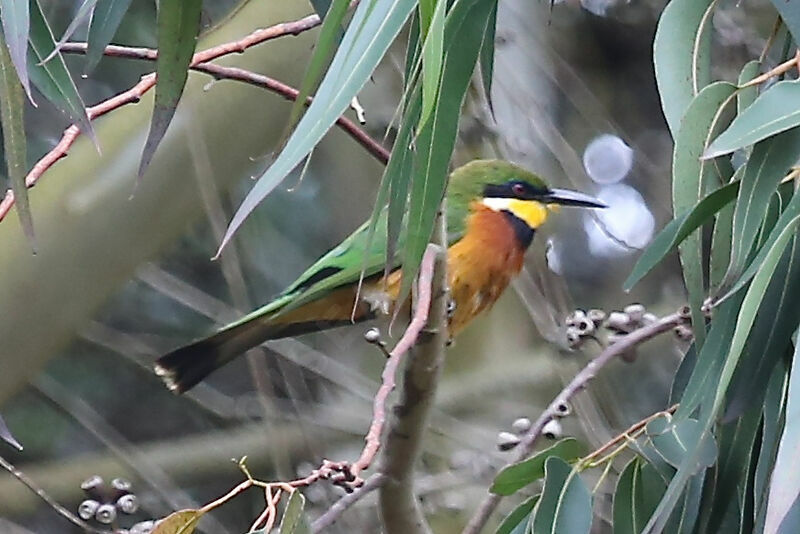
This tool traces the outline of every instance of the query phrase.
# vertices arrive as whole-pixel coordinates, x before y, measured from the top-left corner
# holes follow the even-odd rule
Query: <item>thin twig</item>
[[[793,68],[798,65],[798,61],[800,57],[797,53],[794,57],[784,62],[767,72],[759,76],[740,86],[739,89],[743,89],[766,82],[771,78],[777,76],[784,74]]]
[[[391,352],[382,374],[382,383],[374,398],[373,407],[373,419],[368,433],[365,438],[366,444],[359,459],[352,465],[351,472],[357,477],[362,470],[367,469],[374,459],[381,445],[380,440],[386,420],[386,399],[396,385],[396,373],[404,355],[415,345],[420,334],[427,324],[431,301],[431,290],[435,261],[439,249],[437,245],[429,244],[424,254],[420,269],[418,283],[418,295],[415,312],[412,320],[401,338]]]
[[[311,525],[312,532],[317,533],[324,530],[336,522],[340,515],[368,494],[382,486],[387,477],[382,473],[375,473],[366,479],[362,485],[351,493],[344,495],[331,506],[320,516]]]
[[[588,384],[606,364],[644,342],[672,329],[677,326],[686,323],[687,319],[684,312],[676,312],[630,333],[619,339],[593,359],[571,380],[542,413],[522,439],[516,448],[514,457],[507,465],[517,463],[530,455],[533,451],[537,440],[541,435],[545,425],[557,416],[559,406],[567,402]],[[496,494],[490,494],[483,501],[461,534],[478,534],[482,529],[500,502],[501,496]]]
[[[45,490],[4,458],[0,455],[0,465],[22,483],[58,513],[69,521],[85,531],[95,534],[115,534],[110,531],[96,528],[78,517],[60,504],[54,499],[47,494]]]
[[[241,69],[212,65],[207,62],[226,55],[243,52],[249,48],[267,41],[288,35],[298,35],[319,25],[321,21],[317,15],[310,15],[299,20],[277,24],[265,29],[259,29],[239,40],[219,45],[194,54],[190,69],[209,74],[218,79],[229,79],[241,81],[271,90],[290,100],[296,99],[297,90],[276,80]],[[143,76],[137,84],[129,89],[96,105],[86,108],[88,118],[92,120],[127,104],[138,102],[144,94],[154,87],[156,80],[155,74],[151,73]],[[29,189],[34,186],[45,172],[66,155],[82,131],[74,124],[65,130],[59,142],[35,164],[24,180]],[[341,117],[336,123],[384,164],[387,160],[389,152],[351,121]],[[151,61],[157,60],[157,51],[153,49],[110,45],[104,50],[104,55]],[[9,188],[0,202],[0,222],[15,204],[14,194]],[[65,43],[62,48],[63,53],[86,54],[87,43]]]

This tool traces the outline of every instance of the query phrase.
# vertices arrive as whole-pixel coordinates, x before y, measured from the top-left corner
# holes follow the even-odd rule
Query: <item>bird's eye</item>
[[[525,188],[523,184],[519,183],[514,183],[512,186],[512,191],[516,196],[520,197],[524,195],[525,193]]]

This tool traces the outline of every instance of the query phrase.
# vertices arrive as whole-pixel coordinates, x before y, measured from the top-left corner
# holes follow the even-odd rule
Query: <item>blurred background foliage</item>
[[[211,262],[228,219],[274,151],[291,105],[272,94],[191,73],[185,101],[143,184],[134,187],[136,167],[149,120],[150,99],[118,111],[96,123],[102,156],[83,138],[30,194],[42,252],[32,259],[13,217],[0,224],[0,312],[3,340],[32,337],[35,356],[11,342],[0,357],[2,415],[26,450],[6,456],[71,509],[81,501],[80,481],[92,475],[130,478],[142,503],[141,518],[161,516],[173,509],[213,500],[242,478],[230,459],[248,454],[250,469],[264,480],[303,474],[321,458],[354,458],[367,426],[383,357],[362,341],[363,326],[272,343],[265,357],[234,362],[184,398],[173,397],[148,369],[155,356],[266,300],[370,214],[382,168],[340,131],[331,131],[312,157],[307,174],[292,176],[257,209],[219,261]],[[627,295],[620,288],[640,250],[670,218],[671,139],[661,112],[652,68],[652,34],[665,1],[569,0],[561,2],[502,0],[499,9],[492,113],[477,87],[469,92],[453,165],[478,157],[502,157],[521,163],[558,184],[597,194],[613,207],[599,217],[564,209],[529,253],[526,274],[490,313],[476,321],[451,349],[417,485],[436,532],[457,532],[485,491],[493,469],[505,462],[494,441],[519,416],[535,417],[590,354],[563,352],[551,343],[567,313],[574,308],[618,309],[638,301],[660,316],[686,301],[677,261],[669,260]],[[596,447],[642,417],[665,406],[680,354],[675,340],[664,337],[645,346],[634,363],[615,362],[577,401],[562,430]],[[734,80],[742,64],[761,52],[774,20],[767,1],[725,2],[714,12],[715,76]],[[311,11],[310,4],[219,1],[204,4],[202,48]],[[397,43],[360,95],[370,135],[393,138],[392,120],[402,85],[403,44]],[[285,37],[224,61],[298,85],[314,36]],[[67,532],[65,522],[10,477],[0,474],[0,516],[32,532]],[[91,77],[75,77],[89,105],[128,88],[153,64],[105,57]],[[26,113],[29,165],[51,148],[68,123],[41,98]],[[149,0],[134,0],[114,43],[155,47],[155,4]],[[244,531],[264,500],[254,493],[224,507],[200,529],[217,533]],[[335,526],[340,532],[376,532],[378,519],[369,499]],[[81,2],[60,0],[42,3],[57,36],[69,24]],[[327,508],[339,494],[322,483],[307,490],[313,512]],[[82,56],[67,57],[72,72],[81,72]],[[85,39],[85,26],[73,38]]]

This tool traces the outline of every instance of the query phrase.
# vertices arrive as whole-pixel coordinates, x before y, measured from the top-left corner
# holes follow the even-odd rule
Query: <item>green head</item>
[[[448,232],[452,235],[458,235],[464,232],[470,205],[473,201],[481,201],[491,208],[500,211],[507,211],[526,222],[534,230],[546,220],[548,212],[558,205],[585,207],[606,207],[603,203],[587,195],[573,191],[550,188],[544,180],[537,175],[512,163],[501,160],[475,160],[455,170],[451,175],[447,191]]]

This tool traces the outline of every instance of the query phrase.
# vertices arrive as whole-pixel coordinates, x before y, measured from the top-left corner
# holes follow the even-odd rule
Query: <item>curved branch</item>
[[[541,414],[515,448],[515,455],[506,466],[519,462],[532,454],[537,440],[541,435],[546,424],[557,416],[559,407],[567,402],[588,384],[606,364],[644,342],[687,322],[686,312],[682,310],[662,318],[622,337],[590,361],[564,388]],[[490,494],[483,501],[461,534],[478,534],[482,529],[498,505],[502,496],[495,494]]]

